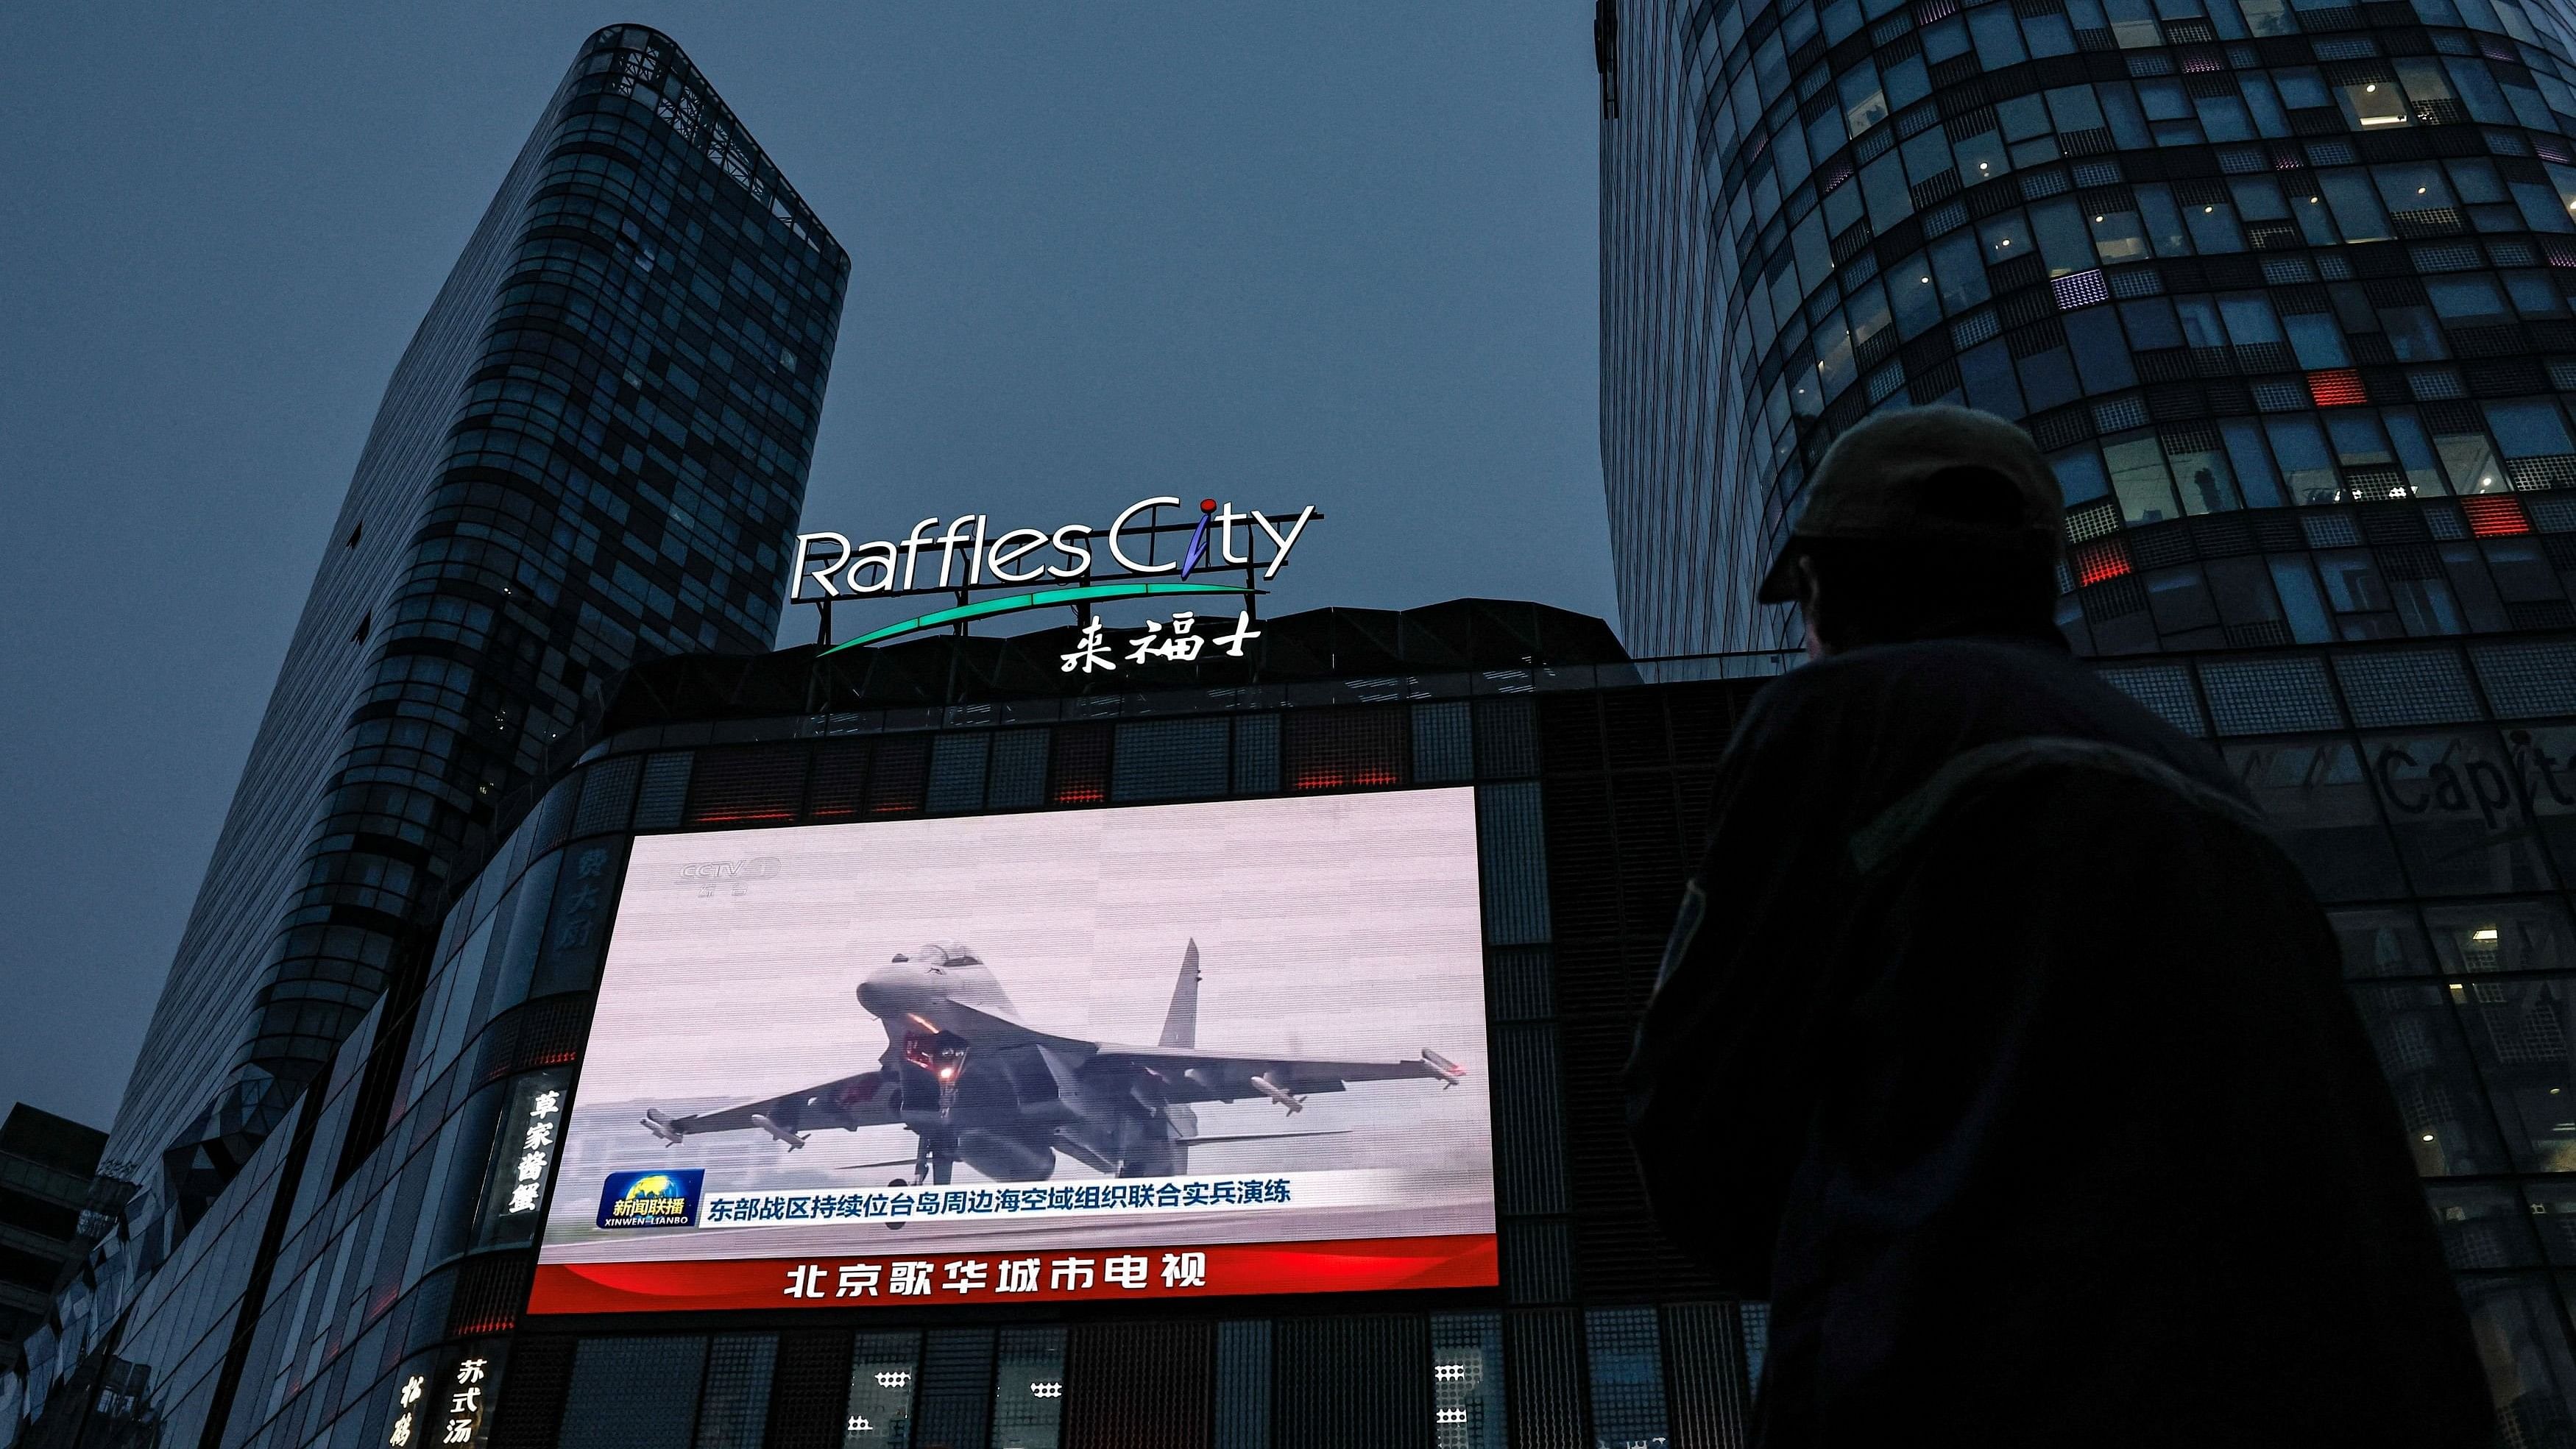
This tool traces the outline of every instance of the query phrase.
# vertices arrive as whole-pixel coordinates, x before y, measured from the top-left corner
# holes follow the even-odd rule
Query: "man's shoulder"
[[[1859,699],[1938,699],[1985,693],[1992,688],[2088,693],[2101,687],[2088,670],[2063,651],[2037,642],[1987,638],[1951,638],[1869,646],[1794,669],[1764,691],[1764,702],[1777,710],[1846,703]]]
[[[1914,757],[1925,770],[1963,742],[1973,720],[2002,708],[2017,713],[2029,700],[2066,694],[2065,672],[2083,672],[2038,647],[1998,641],[1948,639],[1867,647],[1804,665],[1772,682],[1754,699],[1736,735],[1737,755],[1775,765],[1790,756],[1872,760],[1891,767]]]
[[[2043,736],[2098,740],[2137,749],[2212,785],[2224,780],[2206,749],[2096,674],[2086,663],[2046,643],[2001,638],[1955,638],[1872,646],[1801,667],[1768,687],[1745,723],[1750,738],[1860,738],[1880,747],[1912,746],[1936,760],[1962,749],[2006,739]]]

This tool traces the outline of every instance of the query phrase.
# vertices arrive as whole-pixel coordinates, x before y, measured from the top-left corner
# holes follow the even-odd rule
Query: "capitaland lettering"
[[[2576,761],[2553,757],[2531,730],[2511,730],[2506,737],[2510,751],[2517,765],[2525,798],[2537,808],[2545,801],[2562,809],[2576,808],[2576,796],[2571,794],[2562,772],[2576,767]],[[2564,737],[2564,731],[2546,732]]]
[[[2403,815],[2476,813],[2490,830],[2510,815],[2517,798],[2505,770],[2489,760],[2472,758],[2456,764],[2449,753],[2426,766],[2402,745],[2387,745],[2378,750],[2373,763],[2386,796],[2394,808]]]
[[[1140,520],[1159,508],[1181,508],[1177,496],[1141,498],[1116,514],[1105,530],[1075,522],[1050,531],[1021,527],[993,533],[989,514],[967,514],[944,521],[936,515],[919,520],[902,539],[854,543],[847,535],[829,530],[798,534],[789,602],[806,603],[932,587],[941,589],[1079,579],[1092,573],[1096,542],[1124,574],[1177,575],[1186,567],[1181,558],[1138,557],[1133,551]],[[1275,520],[1259,510],[1239,511],[1228,503],[1203,511],[1212,546],[1195,567],[1262,567],[1264,579],[1275,578],[1318,511],[1310,504],[1292,518]]]

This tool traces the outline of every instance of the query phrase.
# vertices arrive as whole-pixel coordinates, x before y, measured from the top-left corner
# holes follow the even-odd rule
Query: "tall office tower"
[[[1684,28],[1643,15],[1606,27],[1600,57],[1614,73],[1617,117],[1605,120],[1601,170],[1601,443],[1621,620],[1629,647],[1640,654],[1746,650],[1769,644],[1771,622],[1751,597],[1765,541],[1760,491],[1733,484],[1742,471],[1724,442],[1735,434],[1746,391],[1721,383],[1718,231],[1705,224],[1714,193],[1701,150],[1700,95],[1686,83],[1697,68],[1682,51],[1690,37]],[[1599,0],[1606,18],[1616,16],[1610,0]]]
[[[2130,581],[2067,611],[2080,643],[2106,654],[2227,643],[2403,636],[2569,623],[2565,590],[2538,542],[2370,568],[2310,506],[2399,503],[2369,541],[2441,545],[2547,530],[2523,494],[2576,481],[2576,449],[2552,389],[2576,384],[2565,281],[2576,264],[2576,97],[2565,80],[2566,20],[2547,4],[2480,0],[2294,9],[2283,0],[2012,0],[2008,5],[1632,0],[1617,57],[1625,115],[1604,125],[1604,457],[1630,642],[1649,650],[1752,647],[1777,641],[1783,621],[1754,619],[1747,562],[1775,542],[1824,446],[1872,408],[1949,399],[2025,420],[2060,467],[2082,582]],[[2141,577],[2160,563],[2224,559],[2186,585]],[[2232,553],[2169,544],[2214,531],[2249,541]]]
[[[626,25],[592,35],[553,96],[395,371],[343,504],[123,1101],[109,1156],[159,1166],[146,1188],[170,1233],[186,1230],[386,987],[408,932],[498,798],[530,779],[599,683],[644,657],[701,650],[759,652],[771,646],[849,269],[848,258],[677,46],[658,32]]]
[[[1755,618],[1752,563],[1775,546],[1826,446],[1875,408],[1960,401],[2022,421],[2050,457],[2063,489],[2069,555],[2059,623],[2107,677],[2214,744],[2269,811],[2328,903],[2478,1330],[2512,1443],[2576,1434],[2566,1313],[2545,1265],[2576,1262],[2576,1013],[2576,940],[2565,893],[2576,881],[2576,445],[2561,395],[2576,387],[2576,63],[2567,8],[2553,0],[2418,0],[2354,5],[2252,0],[1631,0],[1614,55],[1624,115],[1603,125],[1605,459],[1626,622],[1639,653],[1785,644],[1790,610]]]

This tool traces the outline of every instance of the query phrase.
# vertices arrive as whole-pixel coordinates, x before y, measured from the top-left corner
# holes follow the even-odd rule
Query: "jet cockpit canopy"
[[[933,942],[922,945],[909,953],[897,953],[892,958],[893,962],[922,964],[936,972],[953,967],[984,965],[969,946],[953,942]]]

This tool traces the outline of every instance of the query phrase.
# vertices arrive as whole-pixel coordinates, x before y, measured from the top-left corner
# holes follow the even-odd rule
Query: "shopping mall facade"
[[[811,647],[764,657],[687,657],[639,669],[618,696],[599,737],[506,814],[372,1017],[219,1206],[130,1303],[68,1303],[65,1316],[100,1314],[122,1325],[49,1387],[39,1378],[33,1444],[536,1445],[1479,1445],[1738,1443],[1764,1342],[1760,1307],[1726,1300],[1658,1242],[1629,1168],[1615,1081],[1707,803],[1712,764],[1750,694],[1791,660],[1770,654],[1631,663],[1600,622],[1528,604],[1469,601],[1406,612],[1327,610],[1269,621],[1244,662],[1130,664],[1116,677],[1062,671],[1070,628],[1010,640],[940,636],[817,659]],[[1327,841],[1353,893],[1371,876],[1472,880],[1465,950],[1474,985],[1439,995],[1472,1031],[1426,1028],[1490,1144],[1489,1210],[1443,1244],[1491,1236],[1429,1270],[1380,1232],[1368,1260],[1280,1258],[1265,1270],[1214,1233],[1204,1277],[1170,1278],[1173,1255],[1142,1253],[1127,1288],[1093,1276],[1138,1237],[1060,1228],[1026,1299],[950,1287],[982,1226],[869,1222],[857,1188],[916,1180],[914,1138],[893,1122],[849,1126],[799,1091],[837,1050],[857,1072],[898,1047],[848,1005],[890,950],[927,957],[855,903],[872,882],[957,901],[958,940],[976,943],[1025,996],[1044,962],[1007,960],[1006,901],[1077,861],[1081,888],[1105,904],[1067,939],[1088,939],[1097,972],[1125,917],[1175,900],[1233,900],[1190,928],[1193,1005],[1214,1036],[1250,943],[1309,934],[1348,902],[1312,898],[1322,822],[1378,812],[1462,821],[1452,838],[1421,824]],[[2576,741],[2576,638],[2218,654],[2104,665],[2114,683],[2211,742],[2254,790],[2334,900],[2352,985],[2392,1072],[2508,1420],[2524,1443],[2568,1424],[2556,1264],[2576,1268],[2563,974],[2576,966],[2556,885],[2576,862],[2576,807],[2557,771]],[[581,1262],[628,1192],[601,1193],[687,1163],[719,1176],[876,1161],[839,1195],[852,1220],[763,1247],[791,1223],[684,1231],[749,1247],[696,1272]],[[1327,930],[1328,953],[1292,962],[1307,998],[1365,996],[1370,981],[1424,969],[1444,946],[1390,907]],[[1270,1099],[1197,1109],[1201,1142],[1341,1123],[1323,1159],[1282,1156],[1282,1144],[1199,1148],[1201,1173],[1328,1159],[1369,1150],[1373,1118],[1281,1113]],[[798,917],[797,884],[816,848],[845,865],[806,939],[760,934]],[[1352,1082],[1346,1100],[1405,1111],[1447,1090],[1420,1082]],[[687,1077],[745,1040],[742,1079],[693,1101]],[[766,1101],[769,1127],[700,1138],[729,1103]],[[670,1103],[676,1146],[640,1119],[625,1083]],[[950,1179],[962,1190],[1009,1182],[969,1145]],[[635,996],[668,939],[680,995]],[[1221,825],[1173,856],[1165,828],[1217,811]],[[1174,958],[1156,954],[1140,1033],[1151,1033]],[[1055,1186],[1126,1180],[1064,1159]],[[1198,872],[1229,847],[1256,864],[1212,879]],[[725,913],[713,933],[670,937],[671,921]],[[812,985],[812,1012],[757,1010]]]
[[[944,635],[874,649],[668,660],[630,675],[598,740],[511,810],[389,993],[302,1106],[132,1303],[65,1301],[63,1318],[120,1322],[85,1360],[36,1377],[35,1444],[572,1444],[825,1445],[1730,1443],[1762,1344],[1761,1309],[1722,1300],[1655,1240],[1630,1173],[1615,1083],[1731,718],[1778,657],[1634,667],[1602,622],[1533,605],[1471,601],[1400,613],[1330,610],[1264,621],[1246,657],[1067,675],[1070,628],[1005,640]],[[963,830],[977,853],[1035,842],[1017,889],[1068,863],[1089,894],[1129,901],[1076,936],[1179,896],[1235,903],[1190,919],[1192,1002],[1211,1040],[1259,1035],[1281,1001],[1220,1027],[1262,944],[1327,932],[1300,991],[1345,997],[1424,978],[1445,951],[1463,971],[1422,1030],[1463,1083],[1353,1081],[1348,1101],[1444,1101],[1476,1163],[1450,1269],[1299,1258],[1238,1284],[1220,1231],[1205,1250],[1207,1281],[1170,1290],[1161,1253],[1134,1290],[1016,1302],[996,1293],[898,1295],[907,1247],[943,1274],[966,1250],[859,1220],[813,1250],[827,1295],[797,1292],[806,1258],[756,1247],[745,1283],[715,1291],[553,1261],[602,1200],[582,1106],[656,1012],[600,984],[640,980],[673,909],[736,911],[734,934],[795,917],[801,864],[818,850],[891,849],[829,876],[834,900],[891,871],[966,871],[940,842]],[[716,967],[679,999],[683,1050],[646,1049],[644,1078],[685,1097],[686,1055],[721,1055],[730,1020],[753,1037],[737,1098],[801,1085],[793,1054],[819,1040],[861,1069],[896,1049],[849,1005],[849,988],[912,938],[852,921],[848,946],[785,970],[818,983],[817,1014],[742,1018],[734,1008],[775,988]],[[915,1149],[902,1124],[843,1129],[767,1109],[802,1152],[758,1130],[719,1150],[658,1142],[628,1103],[601,1114],[610,1167],[706,1164],[714,1177],[874,1156],[894,1163],[849,1185],[909,1181]],[[1375,1122],[1272,1070],[1312,1107],[1293,1117],[1262,1097],[1223,1105],[1249,1137],[1320,1121],[1349,1139],[1295,1160],[1256,1144],[1185,1168],[1200,1174],[1377,1150]],[[977,944],[1025,999],[1081,956],[1012,960],[1006,889],[947,875],[957,940]],[[1463,943],[1398,902],[1355,920],[1313,872],[1357,893],[1373,872],[1463,882]],[[1202,834],[1177,858],[1151,832],[1214,810],[1249,867],[1199,876],[1228,846]],[[1413,823],[1328,842],[1363,858],[1317,862],[1306,832],[1387,809]],[[967,1142],[950,1182],[984,1189],[1019,1178]],[[1181,946],[1151,963],[1150,1034]],[[1055,1184],[1123,1182],[1066,1155]],[[1198,1107],[1199,1154],[1219,1153],[1213,1102]],[[855,1263],[881,1264],[866,1296],[839,1293]],[[1314,1034],[1290,1046],[1309,1059],[1338,1049]]]

